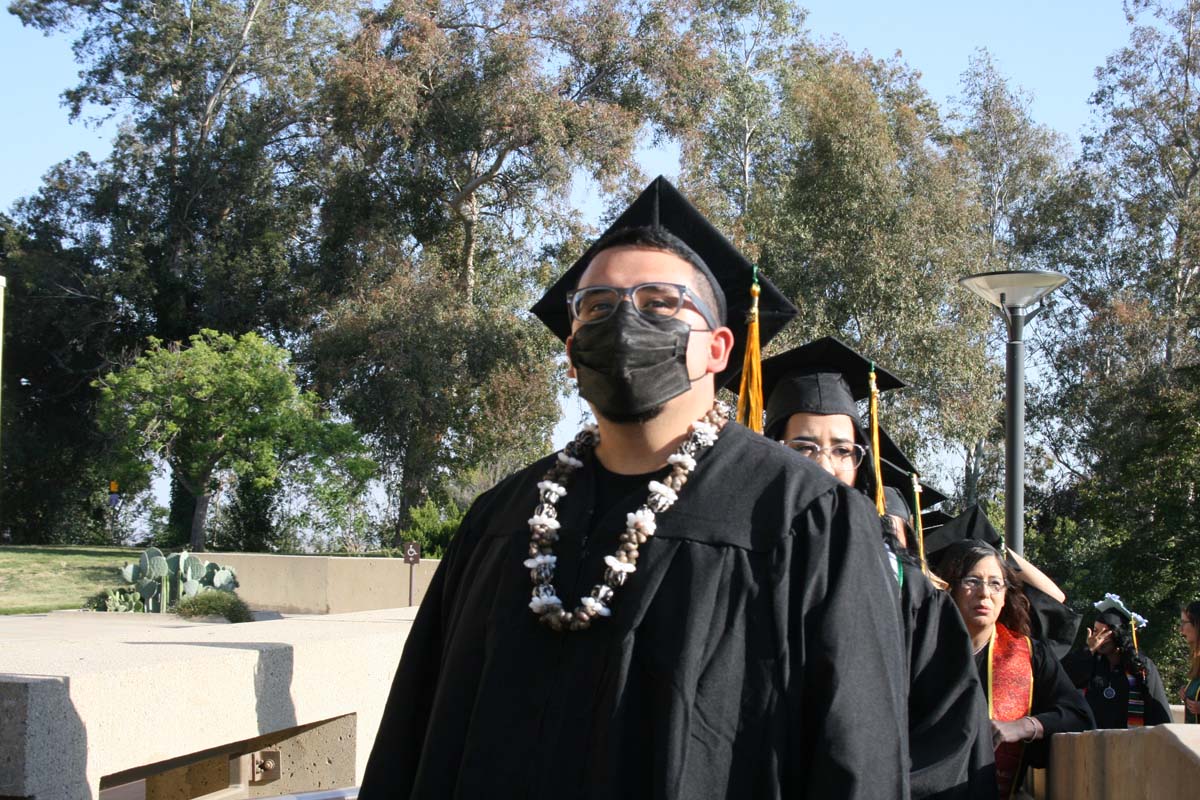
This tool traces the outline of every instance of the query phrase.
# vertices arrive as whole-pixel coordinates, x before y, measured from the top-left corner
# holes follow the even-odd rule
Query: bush
[[[184,618],[211,616],[224,616],[231,623],[251,622],[252,618],[250,610],[244,601],[231,592],[208,590],[179,602],[175,609],[175,613]]]
[[[410,509],[410,525],[404,532],[403,540],[408,541],[417,541],[421,546],[421,554],[423,558],[441,558],[465,515],[465,511],[452,502],[445,507],[441,507],[432,500],[427,500],[423,505]],[[395,554],[402,556],[399,548]]]

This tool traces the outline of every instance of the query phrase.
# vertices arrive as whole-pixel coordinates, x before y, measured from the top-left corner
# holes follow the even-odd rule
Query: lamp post
[[[1028,270],[989,272],[964,277],[958,281],[961,285],[997,308],[1007,323],[1006,373],[1005,520],[1005,544],[1019,554],[1023,554],[1024,508],[1024,427],[1025,397],[1024,374],[1024,327],[1041,309],[1040,301],[1069,280],[1066,275],[1051,271]]]

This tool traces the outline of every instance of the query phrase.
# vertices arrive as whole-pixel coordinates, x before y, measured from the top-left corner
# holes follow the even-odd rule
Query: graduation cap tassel
[[[763,399],[760,342],[759,307],[760,286],[758,278],[758,269],[755,265],[750,293],[753,301],[747,315],[747,341],[738,394],[737,421],[756,432],[763,433]]]
[[[870,433],[871,440],[870,444],[875,487],[875,502],[878,514],[882,516],[886,514],[886,509],[880,452],[880,445],[878,411],[879,393],[876,380],[875,364],[872,360],[868,375],[870,395],[869,403]]]
[[[923,525],[921,514],[922,513],[921,496],[922,491],[918,473],[911,473],[914,504],[915,531],[918,545],[918,552],[922,571],[928,578],[929,572],[925,552]]]

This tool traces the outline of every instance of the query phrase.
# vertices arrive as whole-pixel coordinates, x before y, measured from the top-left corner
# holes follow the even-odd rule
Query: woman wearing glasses
[[[953,603],[924,577],[919,565],[897,550],[889,553],[897,579],[909,677],[908,707],[911,797],[916,798],[995,798],[995,788],[987,715],[963,624]],[[855,402],[868,397],[870,362],[836,339],[826,337],[763,361],[763,385],[766,408],[764,433],[814,462],[843,482],[872,494],[872,477],[866,463],[867,443]],[[885,370],[875,368],[879,390],[897,389],[904,384]],[[893,541],[892,527],[881,520],[880,537]]]
[[[1180,689],[1180,699],[1185,707],[1185,723],[1193,724],[1200,723],[1200,601],[1193,601],[1180,611],[1180,632],[1189,648],[1189,660],[1188,683]]]
[[[940,575],[950,584],[952,597],[966,625],[990,714],[999,798],[1009,798],[1020,783],[1025,765],[1045,767],[1049,752],[1048,739],[1053,733],[1088,730],[1095,727],[1089,707],[1045,644],[1029,637],[1029,603],[1020,591],[1011,591],[1017,581],[994,547],[979,540],[964,540],[949,546],[942,558]]]

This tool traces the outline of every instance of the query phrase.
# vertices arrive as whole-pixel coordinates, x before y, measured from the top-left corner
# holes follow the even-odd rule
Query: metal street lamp
[[[1006,363],[1005,543],[1018,554],[1023,554],[1024,508],[1024,426],[1025,404],[1024,367],[1024,325],[1041,310],[1040,301],[1068,281],[1068,276],[1052,271],[1029,270],[988,272],[960,278],[959,284],[996,307],[1007,323],[1008,336]]]

